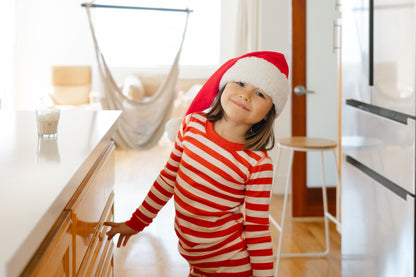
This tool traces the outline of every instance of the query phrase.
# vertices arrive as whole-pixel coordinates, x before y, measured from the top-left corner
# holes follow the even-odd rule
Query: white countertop
[[[35,111],[0,111],[0,240],[0,276],[17,276],[20,272],[15,271],[23,269],[74,193],[89,169],[108,142],[116,128],[116,123],[121,113],[117,111],[65,110],[61,112],[58,128],[58,136],[56,141],[38,140],[35,116]]]

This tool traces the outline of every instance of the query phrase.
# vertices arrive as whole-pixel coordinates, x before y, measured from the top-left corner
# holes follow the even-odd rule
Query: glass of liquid
[[[57,139],[58,124],[60,116],[60,110],[52,107],[53,108],[38,108],[36,111],[36,115],[38,135],[40,138],[47,139]]]

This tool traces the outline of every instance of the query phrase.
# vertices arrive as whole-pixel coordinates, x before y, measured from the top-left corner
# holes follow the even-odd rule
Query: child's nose
[[[249,101],[250,99],[250,92],[247,90],[243,90],[240,94],[240,98],[244,101]]]

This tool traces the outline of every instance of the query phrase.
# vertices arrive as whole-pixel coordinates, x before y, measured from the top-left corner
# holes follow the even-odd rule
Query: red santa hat
[[[241,82],[247,83],[263,91],[271,97],[276,111],[276,116],[280,115],[287,101],[289,93],[289,84],[288,77],[289,69],[284,55],[280,53],[271,51],[259,51],[249,53],[232,59],[223,64],[206,82],[195,97],[187,110],[186,115],[196,112],[201,112],[209,108],[220,90],[230,81]],[[170,121],[167,126],[168,135],[171,139],[174,134],[175,136],[178,129],[178,122]]]

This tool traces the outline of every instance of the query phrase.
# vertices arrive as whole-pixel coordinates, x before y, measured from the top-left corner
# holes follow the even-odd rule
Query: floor
[[[177,240],[173,227],[174,213],[173,202],[169,201],[159,214],[152,224],[136,236],[132,237],[126,247],[115,249],[115,269],[116,277],[185,277],[188,273],[188,266],[185,260],[177,253]],[[131,214],[140,204],[158,174],[165,164],[169,155],[172,146],[169,142],[162,139],[160,143],[152,149],[144,151],[137,151],[116,149],[115,217],[115,221],[124,221],[129,219]],[[290,277],[336,277],[341,276],[341,236],[335,229],[335,224],[330,223],[330,252],[325,258],[282,258],[280,262],[279,276]],[[292,219],[288,213],[282,252],[319,250],[324,248],[323,218],[316,218],[304,220]],[[274,195],[272,199],[271,211],[273,216],[280,221],[279,215],[281,214],[282,196]],[[273,227],[274,246],[277,250],[278,231]]]

